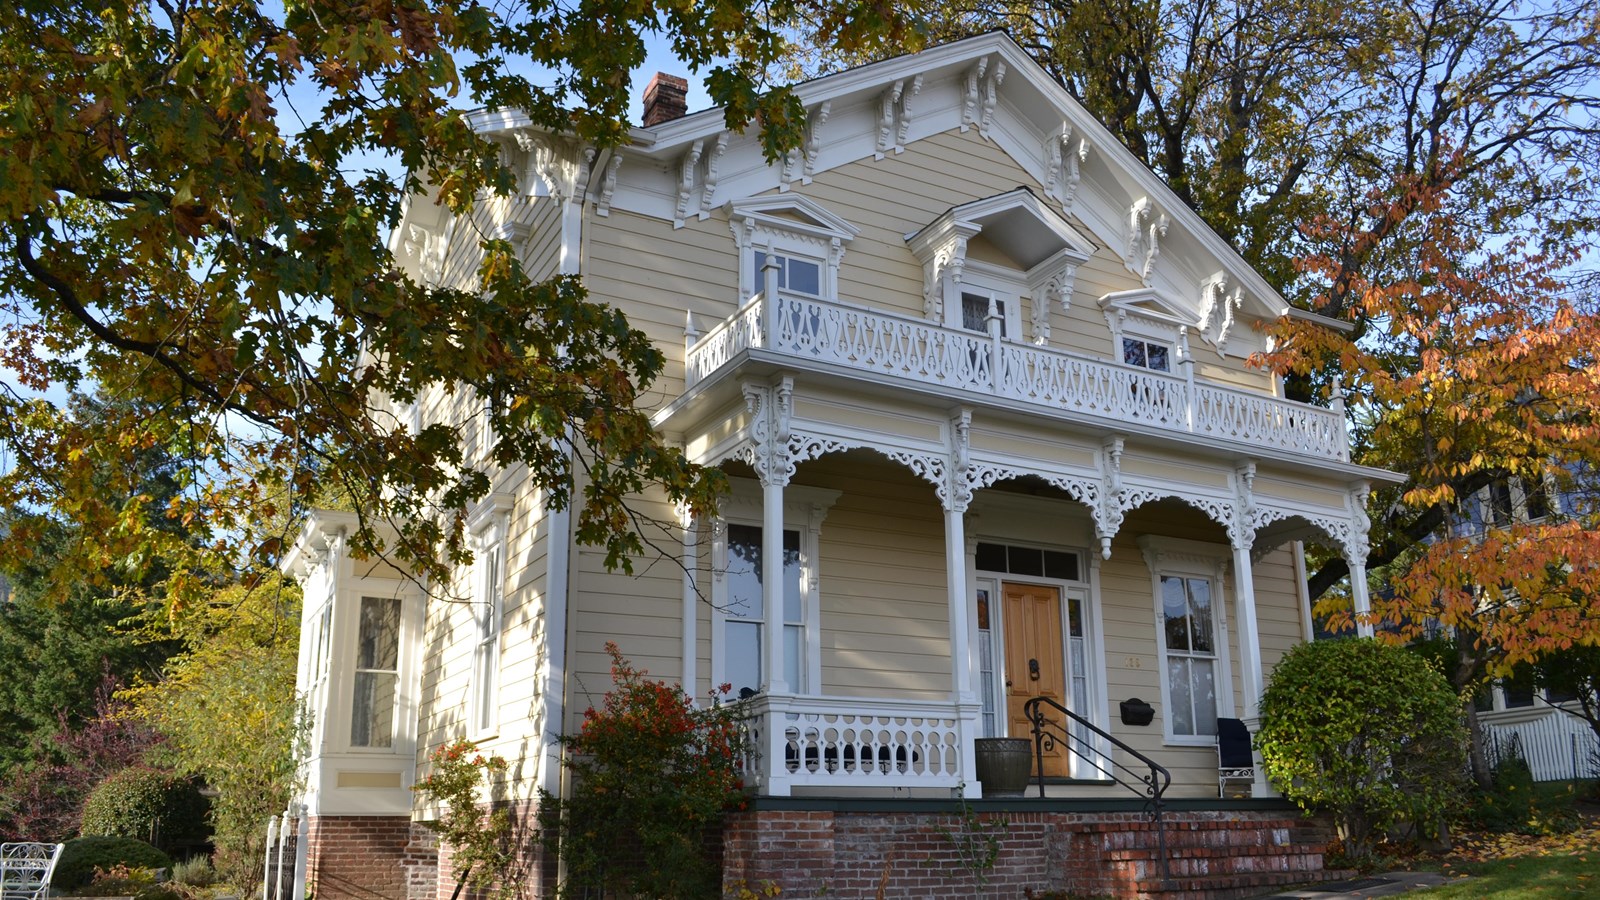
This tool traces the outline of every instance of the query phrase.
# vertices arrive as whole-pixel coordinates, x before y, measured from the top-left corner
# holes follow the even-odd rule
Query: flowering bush
[[[540,815],[547,843],[554,838],[568,873],[564,897],[594,891],[663,898],[703,898],[719,895],[719,873],[705,846],[727,809],[741,803],[744,797],[738,762],[744,750],[743,718],[739,706],[721,702],[729,690],[725,685],[707,706],[697,707],[680,687],[645,677],[608,641],[614,685],[600,709],[587,709],[579,735],[564,737],[573,786],[570,796],[560,800],[543,794]]]
[[[432,771],[413,786],[413,790],[442,807],[439,820],[426,823],[451,850],[451,860],[458,872],[458,880],[453,897],[459,896],[463,888],[469,885],[499,900],[516,896],[518,883],[511,846],[512,823],[508,810],[501,809],[484,810],[479,803],[478,787],[481,782],[493,785],[494,778],[508,770],[504,758],[482,755],[474,742],[459,739],[435,749],[430,757]]]

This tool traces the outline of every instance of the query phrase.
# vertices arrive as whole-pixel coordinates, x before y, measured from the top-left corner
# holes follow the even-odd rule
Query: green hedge
[[[172,860],[163,852],[145,841],[132,838],[101,836],[85,836],[67,842],[52,879],[52,890],[58,894],[76,890],[87,885],[93,880],[96,869],[108,870],[117,865],[124,865],[133,868],[169,868]]]
[[[207,803],[194,780],[166,771],[143,767],[131,767],[111,775],[94,788],[84,805],[80,833],[85,836],[103,836],[137,838],[155,845],[170,854],[191,850],[205,841]]]

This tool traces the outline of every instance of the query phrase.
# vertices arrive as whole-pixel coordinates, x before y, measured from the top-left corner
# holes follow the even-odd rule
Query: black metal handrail
[[[1156,826],[1162,881],[1170,882],[1163,814],[1165,792],[1172,782],[1168,770],[1088,720],[1046,697],[1036,697],[1025,702],[1024,713],[1030,723],[1035,749],[1035,769],[1040,799],[1046,795],[1043,756],[1045,750],[1054,750],[1058,744],[1116,783],[1127,788],[1145,800],[1145,809]],[[1103,757],[1092,743],[1068,727],[1066,720],[1075,723],[1110,743],[1146,768],[1144,772],[1116,759],[1115,753]],[[1061,715],[1066,721],[1059,722],[1050,717],[1047,708]]]

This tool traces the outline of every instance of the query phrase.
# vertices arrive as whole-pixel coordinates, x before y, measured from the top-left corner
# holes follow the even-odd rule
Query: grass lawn
[[[1475,876],[1460,883],[1433,889],[1412,892],[1406,896],[1422,898],[1495,898],[1499,900],[1532,900],[1536,898],[1575,897],[1600,895],[1600,846],[1591,851],[1570,855],[1526,856],[1483,862],[1452,865],[1442,871]]]

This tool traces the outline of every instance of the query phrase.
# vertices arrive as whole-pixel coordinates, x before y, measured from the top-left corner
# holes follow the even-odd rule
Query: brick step
[[[1135,883],[1136,897],[1162,899],[1179,897],[1190,900],[1232,900],[1256,896],[1267,890],[1305,884],[1344,879],[1354,874],[1340,869],[1315,872],[1265,871],[1245,873],[1175,877],[1169,882],[1163,883],[1159,877],[1139,880]]]

